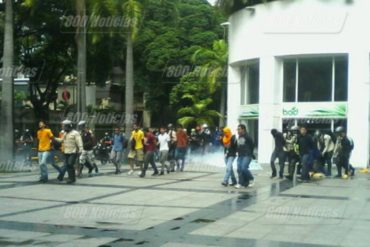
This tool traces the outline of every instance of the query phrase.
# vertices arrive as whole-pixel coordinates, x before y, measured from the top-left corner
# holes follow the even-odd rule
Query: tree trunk
[[[76,36],[78,53],[77,64],[77,88],[78,92],[77,103],[77,112],[84,113],[86,112],[86,27],[87,22],[85,18],[86,16],[86,7],[85,0],[76,0],[77,17],[78,15],[81,21],[78,26]]]
[[[225,127],[226,109],[226,96],[227,84],[225,83],[221,83],[221,91],[220,108],[220,112],[221,116],[219,120],[219,127]]]
[[[2,86],[2,91],[1,106],[0,115],[1,119],[0,124],[0,131],[1,135],[0,142],[0,160],[3,165],[3,162],[13,162],[14,148],[14,131],[13,106],[14,92],[13,75],[14,69],[13,65],[14,61],[14,41],[13,34],[14,36],[13,15],[13,0],[5,0],[5,17],[4,40],[3,62],[2,79],[3,79]]]
[[[130,136],[131,134],[132,126],[136,119],[134,117],[134,76],[133,45],[132,34],[128,31],[127,37],[127,41],[126,68],[126,74],[125,95],[125,122],[126,136]]]

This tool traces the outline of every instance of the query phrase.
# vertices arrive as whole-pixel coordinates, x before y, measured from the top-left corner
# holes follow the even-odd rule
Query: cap
[[[345,132],[345,131],[344,127],[340,126],[336,128],[335,131],[336,132],[338,133]]]
[[[67,119],[63,121],[62,124],[67,125],[73,124],[71,123],[73,122]]]
[[[81,125],[85,125],[86,123],[86,121],[82,121],[84,120],[80,121],[79,121],[78,125],[81,126]]]

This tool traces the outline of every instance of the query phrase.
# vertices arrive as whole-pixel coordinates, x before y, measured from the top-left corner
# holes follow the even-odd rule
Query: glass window
[[[347,101],[348,96],[347,91],[348,93],[348,59],[343,57],[344,58],[336,58],[335,61],[335,86],[334,101]]]
[[[258,104],[259,102],[259,65],[260,64],[256,63],[249,66],[248,67],[248,88],[247,93],[248,95],[247,100],[247,104]]]
[[[254,63],[252,64],[245,66],[247,67],[242,67],[241,70],[242,75],[241,78],[241,103],[242,105],[251,104],[257,104],[259,101],[259,65],[258,63]]]
[[[295,102],[296,81],[296,60],[285,60],[283,66],[284,66],[283,79],[283,101],[286,102]]]
[[[332,101],[332,58],[308,58],[304,59],[300,59],[298,66],[298,102],[319,102]]]

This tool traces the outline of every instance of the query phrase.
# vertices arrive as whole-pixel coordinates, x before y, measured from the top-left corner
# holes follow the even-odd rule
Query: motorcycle
[[[109,161],[110,163],[110,155],[112,148],[111,144],[109,143],[108,143],[101,142],[97,144],[97,145],[94,149],[94,154],[97,160],[99,160],[103,166],[104,165],[108,163]]]

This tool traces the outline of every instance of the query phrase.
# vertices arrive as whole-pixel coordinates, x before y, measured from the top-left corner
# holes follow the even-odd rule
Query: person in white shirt
[[[327,165],[327,169],[325,169],[325,175],[327,176],[331,176],[332,165],[332,161],[333,153],[335,145],[333,140],[332,139],[331,135],[328,134],[330,133],[325,133],[320,136],[321,141],[319,142],[323,147],[320,148],[320,150],[322,150],[321,154],[323,158],[323,160],[322,158],[324,168],[326,163]]]
[[[161,164],[161,170],[160,175],[164,175],[164,170],[166,167],[167,173],[170,173],[170,169],[168,165],[166,164],[167,158],[168,160],[169,147],[168,143],[170,142],[170,137],[168,133],[166,133],[166,129],[164,127],[160,127],[160,132],[157,138],[158,138],[159,152],[159,161]]]

